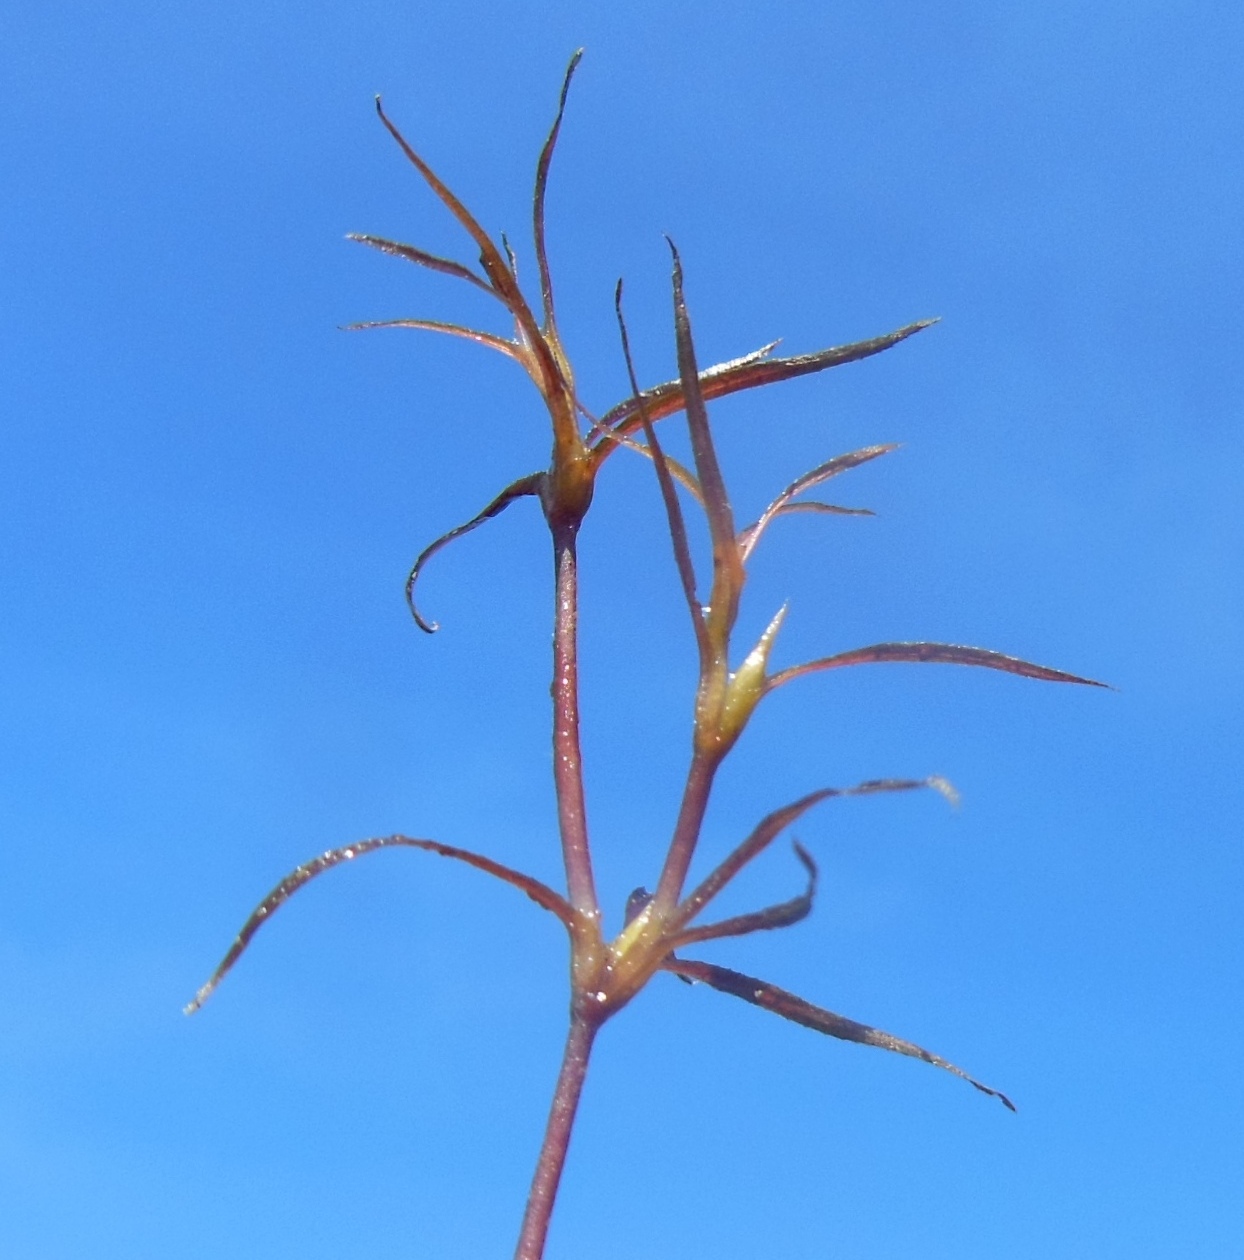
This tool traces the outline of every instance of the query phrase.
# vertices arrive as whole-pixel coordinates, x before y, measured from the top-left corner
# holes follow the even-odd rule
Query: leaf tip
[[[669,234],[663,234],[672,256],[674,284],[677,290],[681,291],[683,275],[680,254],[674,241]]]
[[[818,869],[815,861],[807,849],[797,840],[793,840],[792,843],[795,854],[813,881],[817,879]]]
[[[221,977],[219,972],[198,989],[191,1001],[182,1008],[182,1014],[186,1016],[192,1016],[202,1009],[207,1000],[214,992]]]
[[[961,796],[952,783],[943,776],[935,775],[926,779],[926,785],[938,793],[953,807],[958,808],[961,804]]]

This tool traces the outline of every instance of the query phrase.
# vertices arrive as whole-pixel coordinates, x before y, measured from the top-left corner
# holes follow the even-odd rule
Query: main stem
[[[591,1047],[598,1027],[576,1013],[572,1017],[569,1033],[555,1090],[543,1144],[536,1167],[515,1255],[515,1260],[542,1260],[550,1220],[569,1145],[573,1125],[587,1069]]]
[[[555,568],[555,610],[553,644],[554,667],[552,684],[554,776],[560,829],[569,898],[575,909],[595,920],[599,915],[589,850],[581,755],[577,647],[578,603],[576,535],[576,522],[554,525],[553,533]]]
[[[577,649],[578,603],[576,535],[579,521],[552,521],[555,567],[554,667],[552,684],[554,779],[569,898],[586,930],[572,932],[572,1013],[570,1029],[515,1254],[516,1260],[541,1260],[593,1042],[600,1020],[584,1016],[581,1001],[585,983],[593,978],[600,963],[599,911],[590,859],[581,755]]]

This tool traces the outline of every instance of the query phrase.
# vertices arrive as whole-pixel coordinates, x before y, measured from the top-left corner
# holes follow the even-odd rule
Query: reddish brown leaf
[[[663,500],[677,568],[686,604],[693,624],[702,670],[706,667],[710,651],[703,614],[696,590],[696,579],[685,522],[668,461],[647,416],[645,403],[641,400],[639,404],[641,420]],[[632,388],[638,398],[638,386],[622,306],[623,281],[619,279],[615,291],[615,308],[624,358]]]
[[[796,897],[755,912],[733,917],[716,923],[688,929],[672,939],[670,948],[677,950],[690,944],[726,937],[743,935],[762,930],[771,930],[790,926],[802,920],[811,912],[817,886],[817,868],[812,858],[799,843],[795,841],[794,852],[809,874],[805,892]]]
[[[429,253],[409,245],[365,234],[349,233],[345,239],[357,242],[391,255],[404,258],[418,265],[466,280],[493,296],[498,296],[493,288],[484,280],[462,264]]]
[[[576,922],[576,913],[566,900],[541,882],[481,855],[434,841],[398,835],[368,839],[324,853],[293,870],[263,900],[247,920],[209,981],[201,987],[185,1009],[185,1014],[192,1014],[199,1009],[238,960],[260,928],[295,892],[324,872],[364,854],[388,847],[406,847],[419,849],[464,862],[518,888],[543,908],[557,915],[567,927],[573,929]]]
[[[950,786],[939,779],[889,779],[867,781],[847,789],[828,788],[819,790],[767,815],[746,839],[721,862],[692,893],[681,902],[670,921],[670,932],[676,932],[697,917],[707,905],[739,872],[743,867],[761,853],[785,829],[815,805],[833,797],[861,796],[885,792],[902,792],[930,787],[943,792]]]
[[[773,520],[788,515],[804,514],[827,514],[864,517],[873,517],[877,514],[872,509],[847,507],[814,500],[801,500],[797,502],[784,504],[773,513]],[[747,543],[748,531],[744,530],[740,535],[740,547]],[[754,549],[754,545],[749,550]]]
[[[535,472],[516,481],[502,491],[476,516],[439,537],[421,552],[411,569],[406,582],[405,592],[408,606],[417,625],[427,633],[433,633],[440,628],[437,622],[427,622],[418,611],[414,598],[414,588],[424,564],[443,547],[498,515],[513,502],[522,497],[541,495],[545,477],[544,472]]]
[[[890,662],[955,664],[988,668],[1039,680],[1102,687],[1106,684],[986,649],[933,642],[893,642],[878,644],[820,659],[778,672],[769,679],[766,690],[771,691],[798,677],[815,672],[868,663],[886,663]]]
[[[386,328],[406,328],[439,332],[471,340],[500,352],[526,366],[529,364],[528,354],[525,348],[517,343],[491,333],[438,321],[418,319],[396,319],[398,320],[357,322],[342,327],[347,331],[356,331]]]
[[[897,449],[896,445],[888,444],[864,448],[829,460],[799,477],[774,499],[758,521],[740,534],[739,543],[742,560],[746,562],[770,522],[777,516],[798,505],[789,503],[797,495],[842,473]]]
[[[526,309],[524,301],[495,244],[474,217],[411,146],[385,114],[380,97],[376,96],[376,112],[387,130],[438,198],[473,239],[480,252],[480,260],[486,275],[494,288],[505,297],[515,316],[519,317],[517,306]],[[535,331],[533,321],[531,331]]]
[[[812,354],[773,359],[766,356],[772,345],[743,358],[711,367],[700,374],[699,381],[704,400],[708,401],[740,391],[820,371],[873,356],[903,341],[937,322],[931,319],[919,321],[882,336],[850,344],[828,348]],[[666,382],[644,392],[643,397],[653,423],[681,410],[685,407],[681,379]],[[638,407],[634,399],[629,399],[611,409],[602,419],[602,425],[628,432],[638,427]]]
[[[704,503],[702,492],[694,474],[682,464],[667,453],[662,450],[662,458],[672,478],[687,490],[694,500],[702,507]],[[609,434],[606,440],[655,461],[653,448],[622,434]]]
[[[983,1093],[998,1099],[1013,1113],[1017,1108],[1005,1094],[980,1082],[952,1063],[910,1042],[878,1029],[846,1018],[812,1004],[777,986],[730,969],[692,960],[670,959],[663,964],[663,968],[686,979],[700,982],[814,1030],[839,1039],[876,1047],[917,1059],[956,1075]]]
[[[533,202],[533,221],[534,243],[540,278],[545,328],[550,331],[555,328],[554,306],[551,276],[546,255],[544,212],[548,172],[560,130],[572,78],[584,51],[581,47],[572,56],[564,76],[556,117],[543,147],[538,161]]]
[[[536,365],[533,377],[545,392],[563,379],[562,371],[541,333],[512,272],[495,244],[474,217],[411,146],[385,113],[379,97],[376,97],[376,110],[384,126],[436,195],[472,238],[478,247],[481,267],[492,287],[501,297],[513,315],[522,336],[534,357],[531,361],[523,360],[526,366]]]
[[[697,477],[702,493],[712,541],[714,571],[707,625],[718,650],[723,652],[736,618],[744,577],[730,504],[715,450],[696,363],[690,323],[684,299],[681,261],[674,243],[667,238],[673,259],[673,295],[677,352],[682,390]],[[650,443],[655,439],[655,430],[651,430]]]

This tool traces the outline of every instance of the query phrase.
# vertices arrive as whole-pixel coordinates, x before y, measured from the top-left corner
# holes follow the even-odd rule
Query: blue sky
[[[1244,15],[1230,4],[536,4],[89,5],[49,1],[0,14],[0,287],[0,559],[5,577],[0,662],[0,1252],[17,1257],[476,1257],[510,1254],[565,1030],[561,928],[509,889],[420,853],[382,853],[324,878],[283,911],[200,1016],[179,1014],[253,904],[285,871],[322,849],[395,829],[467,846],[556,881],[546,713],[550,569],[539,516],[523,504],[428,567],[424,597],[444,631],[428,640],[406,618],[400,584],[418,548],[546,457],[541,405],[513,363],[424,333],[340,333],[352,319],[491,317],[468,290],[342,240],[358,230],[469,258],[458,234],[375,121],[373,94],[491,230],[507,229],[527,270],[530,177],[569,52],[586,45],[550,187],[549,227],[561,322],[588,405],[607,407],[627,393],[610,304],[620,274],[642,379],[674,374],[665,231],[680,244],[701,361],[728,359],[778,337],[796,353],[941,315],[942,323],[882,357],[712,407],[736,511],[747,519],[804,467],[873,441],[904,447],[839,482],[839,497],[879,516],[779,521],[753,563],[743,632],[791,600],[778,665],[886,639],[937,638],[988,646],[1110,681],[1110,694],[943,667],[871,667],[808,679],[768,700],[724,775],[704,836],[707,860],[776,806],[823,784],[940,772],[963,792],[957,812],[931,796],[832,803],[798,828],[823,867],[819,909],[800,927],[703,952],[931,1047],[1015,1097],[1018,1116],[921,1064],[823,1039],[719,994],[658,980],[601,1036],[548,1256],[650,1256],[1203,1257],[1241,1254],[1244,847],[1240,363]],[[585,738],[598,876],[615,925],[628,890],[654,880],[685,767],[693,657],[649,467],[613,460],[583,540]],[[735,910],[791,895],[799,873],[780,845],[730,895]]]

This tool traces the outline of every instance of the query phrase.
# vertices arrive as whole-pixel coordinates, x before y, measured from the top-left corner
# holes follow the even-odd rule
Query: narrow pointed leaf
[[[775,498],[756,523],[741,533],[739,540],[741,558],[745,563],[771,521],[790,505],[790,501],[804,491],[820,484],[842,473],[898,449],[894,443],[863,448],[834,458],[816,467],[795,480]]]
[[[638,394],[611,409],[602,420],[595,422],[593,436],[599,438],[602,433],[615,435],[634,430],[637,426],[634,419],[639,410],[635,399],[641,399],[646,404],[656,404],[661,401],[662,391],[681,390],[681,381],[673,381]],[[700,373],[702,390],[717,375],[766,359],[781,342],[775,341],[734,360],[715,365]],[[601,439],[596,449],[603,456],[608,454],[611,448],[606,437]],[[656,420],[676,411],[680,408],[676,406],[662,411],[660,415],[651,418]]]
[[[896,345],[938,321],[931,319],[916,322],[882,336],[823,350],[812,354],[772,359],[762,352],[709,368],[699,376],[703,400],[709,401],[737,392],[812,373],[870,357]],[[653,423],[683,409],[684,399],[681,380],[672,380],[644,392],[643,396]],[[629,432],[638,426],[638,409],[634,399],[628,399],[605,414],[601,422],[608,427]]]
[[[782,505],[775,513],[775,517],[805,513],[845,515],[856,516],[875,516],[873,509],[849,507],[813,500],[801,500],[797,502]]]
[[[731,393],[818,372],[879,354],[938,322],[935,318],[918,321],[881,336],[804,355],[765,360],[736,369],[721,381],[721,393]],[[711,386],[706,392],[709,398],[720,396],[717,389]]]
[[[516,283],[518,279],[518,265],[516,255],[509,242],[505,233],[501,232],[500,237],[510,272]]]
[[[690,323],[684,298],[681,260],[673,241],[668,241],[673,258],[673,292],[677,353],[683,395],[697,477],[702,491],[712,542],[714,573],[707,624],[716,649],[723,653],[735,621],[744,578],[735,532],[733,516],[714,446],[696,362]]]
[[[702,507],[704,503],[703,494],[694,474],[682,464],[667,453],[662,450],[662,458],[673,480],[681,484]],[[641,455],[655,462],[656,458],[652,447],[623,435],[609,435],[608,440],[618,445]]]
[[[673,293],[677,350],[681,384],[698,479],[704,494],[706,509],[715,544],[719,539],[734,543],[733,520],[726,489],[714,446],[696,361],[690,322],[685,302],[681,261],[676,248],[671,240],[669,244],[673,259]]]
[[[404,258],[418,265],[466,280],[494,297],[498,296],[494,289],[467,267],[453,260],[443,258],[406,244],[365,234],[349,233],[346,238],[391,255]]]
[[[438,623],[425,620],[417,609],[414,596],[415,586],[425,563],[442,548],[498,515],[519,498],[541,495],[545,477],[544,472],[536,472],[519,479],[503,490],[476,516],[439,537],[421,552],[411,569],[406,582],[405,593],[409,609],[418,626],[427,633],[433,633],[439,629]]]
[[[839,1039],[876,1047],[920,1060],[955,1075],[983,1093],[998,1099],[1012,1112],[1016,1111],[1015,1105],[1005,1094],[980,1082],[952,1063],[914,1043],[878,1029],[849,1019],[812,1004],[777,986],[727,968],[692,960],[670,959],[663,964],[663,968],[686,979],[700,982],[814,1030]]]
[[[667,516],[667,522],[684,597],[693,624],[702,672],[709,657],[710,649],[703,614],[696,590],[696,579],[685,522],[668,462],[646,413],[646,406],[641,400],[639,404],[641,421],[655,469]],[[623,281],[619,279],[615,291],[615,307],[625,363],[632,388],[638,398],[638,386],[622,306]]]
[[[807,872],[808,880],[805,892],[787,901],[770,906],[764,909],[703,926],[688,929],[671,939],[671,948],[676,950],[691,944],[719,938],[744,935],[763,930],[772,930],[790,926],[807,917],[813,906],[818,876],[816,864],[806,850],[796,841],[793,849]]]
[[[516,301],[525,308],[525,304],[496,246],[486,232],[474,217],[411,146],[387,116],[383,108],[381,100],[378,95],[375,102],[377,113],[386,129],[435,194],[472,238],[480,251],[481,265],[495,289],[505,296],[512,310]]]
[[[707,905],[739,872],[743,867],[761,853],[784,830],[815,805],[830,798],[859,796],[933,788],[944,793],[949,786],[941,779],[888,779],[867,781],[850,788],[824,788],[807,795],[767,815],[744,841],[723,860],[679,905],[670,922],[671,933],[677,931],[697,917]]]
[[[870,509],[847,507],[814,500],[802,500],[792,503],[787,503],[775,508],[768,514],[770,521],[789,515],[804,514],[826,514],[863,517],[872,517],[877,514]],[[759,524],[758,522],[740,532],[738,543],[745,562],[755,547],[754,532]]]
[[[556,116],[538,160],[533,201],[533,223],[534,243],[540,278],[545,330],[555,328],[554,304],[551,276],[547,260],[544,217],[548,173],[560,130],[572,78],[585,50],[580,48],[572,56],[565,73]]]
[[[529,357],[523,347],[517,343],[490,333],[444,322],[418,319],[397,319],[399,320],[358,322],[343,326],[345,331],[359,331],[386,328],[407,328],[439,332],[467,339],[491,348],[527,366]]]
[[[324,853],[293,870],[263,900],[247,920],[209,981],[201,987],[185,1009],[185,1014],[192,1014],[200,1008],[241,956],[257,932],[290,897],[309,882],[326,871],[360,856],[383,848],[398,847],[414,848],[462,861],[519,889],[543,908],[555,914],[570,929],[576,924],[576,912],[562,897],[540,881],[473,852],[429,840],[397,835],[368,839]]]
[[[496,245],[474,217],[411,146],[385,114],[381,101],[377,96],[376,110],[384,126],[436,195],[473,239],[479,250],[480,264],[488,280],[512,313],[524,340],[530,348],[534,360],[521,360],[530,368],[531,361],[538,365],[538,371],[531,374],[546,392],[563,379],[563,374],[552,352],[540,334],[539,329],[514,276]]]
[[[798,677],[820,671],[868,663],[936,663],[983,667],[1039,680],[1078,684],[1105,688],[1107,684],[986,649],[949,644],[926,642],[893,642],[878,644],[820,659],[781,671],[769,679],[768,690],[773,690]]]

